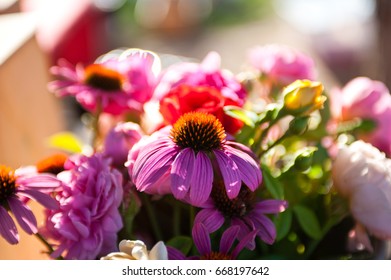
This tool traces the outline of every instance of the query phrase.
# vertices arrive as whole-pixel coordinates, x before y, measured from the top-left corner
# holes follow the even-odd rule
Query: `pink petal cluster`
[[[244,88],[231,72],[221,68],[221,58],[219,54],[215,52],[210,52],[201,63],[181,62],[168,67],[161,75],[154,93],[154,97],[156,100],[160,100],[173,89],[180,85],[197,86],[208,86],[219,90],[223,96],[242,106],[246,97],[246,92]]]
[[[64,189],[57,194],[56,198],[60,205],[60,209],[53,211],[47,211],[46,225],[42,232],[56,242],[55,249],[51,256],[55,258],[61,255],[67,259],[95,259],[100,256],[107,254],[116,250],[117,244],[117,233],[122,227],[122,219],[118,209],[121,203],[123,194],[122,183],[122,176],[117,170],[110,167],[110,160],[104,157],[100,153],[89,157],[82,155],[78,155],[67,161],[65,166],[66,170],[57,175],[64,183]]]
[[[256,46],[249,50],[248,57],[250,64],[274,84],[282,86],[285,86],[297,80],[302,79],[314,80],[316,78],[315,65],[312,58],[296,50],[284,45],[270,44],[271,45],[260,46]]]
[[[356,118],[363,119],[368,119],[374,121],[376,126],[374,130],[368,133],[358,135],[359,138],[370,143],[384,152],[388,155],[391,155],[391,96],[389,90],[382,82],[370,79],[366,77],[357,77],[350,81],[341,89],[336,89],[330,92],[331,109],[334,119],[338,122],[343,122],[352,120]]]
[[[60,97],[69,95],[74,96],[79,103],[87,110],[93,112],[100,110],[113,115],[117,115],[128,112],[142,112],[143,106],[152,96],[156,81],[156,65],[160,63],[157,56],[150,52],[134,49],[130,49],[116,56],[109,53],[103,56],[92,64],[85,67],[81,65],[74,66],[63,60],[59,61],[58,65],[51,68],[51,72],[58,77],[58,80],[54,81],[49,84],[49,89]]]
[[[332,176],[336,189],[349,200],[351,212],[356,221],[366,227],[369,232],[378,238],[383,239],[391,239],[391,225],[390,221],[391,213],[391,159],[386,158],[384,154],[370,144],[359,140],[348,146],[342,147],[336,157],[332,169]]]

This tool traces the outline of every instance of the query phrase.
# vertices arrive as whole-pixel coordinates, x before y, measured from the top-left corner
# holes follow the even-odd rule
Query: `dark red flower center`
[[[68,157],[64,154],[55,154],[53,155],[43,159],[36,164],[37,171],[40,173],[50,173],[56,175],[61,172],[64,171],[64,165]]]
[[[174,125],[171,131],[171,136],[174,142],[181,148],[191,148],[196,151],[210,151],[221,148],[226,136],[225,131],[220,121],[213,115],[202,112],[190,112],[181,116]]]
[[[14,174],[14,170],[6,166],[2,165],[0,165],[0,205],[3,205],[7,203],[8,198],[14,194],[16,190],[17,186],[16,185],[16,178]]]
[[[117,71],[108,68],[100,64],[91,64],[85,68],[85,74],[84,83],[92,87],[103,90],[108,91],[114,91],[121,90],[125,79],[123,75]]]
[[[233,199],[229,199],[227,195],[225,187],[223,181],[219,180],[215,180],[213,184],[211,195],[216,208],[225,216],[230,218],[235,217],[241,217],[245,215],[250,211],[251,211],[255,196],[253,192],[246,186],[242,185],[241,189],[237,197]]]
[[[213,251],[205,255],[200,257],[201,260],[232,260],[232,258],[229,254],[225,254],[221,252],[213,252]]]

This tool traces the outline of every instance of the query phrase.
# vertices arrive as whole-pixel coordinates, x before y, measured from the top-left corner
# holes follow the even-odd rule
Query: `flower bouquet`
[[[50,69],[56,79],[47,86],[57,97],[72,96],[83,109],[82,121],[88,134],[87,140],[71,133],[60,133],[51,137],[51,143],[58,149],[58,153],[31,166],[24,166],[14,170],[0,165],[0,236],[12,244],[18,244],[19,238],[15,220],[28,234],[33,234],[45,244],[51,259],[125,259],[134,260],[157,259],[181,260],[186,259],[372,259],[378,257],[379,245],[391,238],[391,161],[388,157],[391,153],[391,97],[384,83],[364,77],[355,78],[343,87],[326,88],[318,79],[314,62],[310,57],[287,46],[267,45],[249,49],[246,70],[236,75],[221,66],[219,53],[211,52],[200,62],[183,60],[161,69],[162,55],[139,49],[115,50],[101,56],[91,65],[71,65],[63,59]],[[31,199],[45,206],[45,222],[40,226],[28,205]]]

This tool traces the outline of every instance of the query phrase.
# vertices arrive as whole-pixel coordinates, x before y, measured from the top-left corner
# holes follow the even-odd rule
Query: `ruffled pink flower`
[[[54,259],[62,255],[67,259],[95,259],[100,256],[107,254],[115,250],[117,246],[117,233],[122,227],[122,219],[118,209],[121,203],[123,194],[121,174],[117,170],[110,167],[110,161],[98,153],[90,157],[78,155],[67,161],[65,165],[66,170],[58,174],[58,178],[62,180],[65,186],[62,191],[57,194],[56,198],[60,204],[60,208],[55,211],[48,211],[45,226],[42,230],[43,234],[48,236],[56,243],[54,246],[55,250],[51,255]]]
[[[151,98],[156,82],[156,64],[159,64],[157,56],[150,52],[130,49],[117,56],[111,55],[110,53],[93,63],[85,67],[78,65],[74,67],[64,60],[60,60],[58,66],[51,67],[51,72],[60,79],[49,83],[49,89],[59,96],[75,96],[76,100],[87,110],[93,112],[100,110],[104,112],[116,115],[131,111],[141,112],[143,109],[143,104]]]
[[[31,199],[34,200],[49,209],[58,209],[58,203],[46,193],[61,187],[61,181],[54,176],[46,173],[39,174],[28,169],[21,168],[14,171],[6,166],[0,165],[0,234],[9,244],[17,244],[19,241],[19,235],[15,224],[9,212],[10,211],[22,229],[30,235],[38,232],[37,225],[37,221],[33,213],[26,203]]]
[[[302,79],[314,80],[316,77],[314,61],[308,56],[287,46],[272,44],[270,45],[260,46],[256,46],[251,49],[248,54],[248,58],[251,65],[274,84],[282,86],[285,86],[297,80],[304,80]]]
[[[246,97],[246,92],[244,88],[231,72],[221,68],[221,59],[219,54],[215,52],[210,52],[199,65],[198,63],[183,62],[173,65],[164,71],[161,75],[154,93],[154,99],[160,100],[173,89],[180,85],[197,86],[208,86],[217,89],[223,96],[239,106],[242,106]]]
[[[356,119],[368,119],[374,121],[376,126],[374,130],[368,133],[361,133],[358,137],[363,140],[372,144],[384,152],[388,155],[391,155],[391,96],[389,90],[382,82],[373,80],[366,77],[357,77],[349,82],[341,89],[335,89],[330,92],[331,110],[334,120],[337,123],[349,121]]]
[[[332,176],[335,187],[339,192],[349,200],[351,213],[357,222],[361,224],[372,234],[378,238],[383,239],[391,239],[391,225],[390,221],[391,213],[391,160],[386,158],[384,154],[370,144],[360,140],[353,143],[351,145],[342,147],[333,163],[332,172]]]
[[[143,148],[130,151],[129,171],[133,182],[138,190],[153,194],[162,194],[161,186],[168,183],[170,187],[169,191],[178,199],[185,200],[194,205],[198,205],[206,201],[211,194],[212,183],[216,176],[222,178],[228,197],[232,199],[238,195],[243,181],[253,192],[260,185],[262,177],[259,165],[253,157],[251,151],[246,147],[240,144],[226,140],[224,130],[218,119],[210,114],[200,112],[186,113],[174,124],[173,128],[166,129],[152,134],[152,138]],[[136,151],[137,156],[132,155]]]

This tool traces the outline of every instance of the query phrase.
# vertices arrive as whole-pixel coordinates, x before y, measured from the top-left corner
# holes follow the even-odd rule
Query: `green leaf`
[[[187,255],[190,251],[192,247],[193,243],[191,238],[187,236],[176,236],[168,241],[167,243],[166,241],[166,245],[173,247],[179,250],[185,255]]]
[[[48,142],[49,146],[55,148],[63,150],[67,152],[74,153],[80,153],[82,150],[82,143],[73,133],[69,132],[60,132],[49,137]]]
[[[322,231],[318,220],[314,212],[310,209],[309,208],[302,205],[296,205],[293,207],[293,211],[301,227],[305,233],[309,236],[314,239],[320,239],[322,236]]]
[[[284,190],[283,186],[277,178],[273,177],[270,171],[267,166],[263,165],[262,166],[261,170],[262,168],[263,177],[267,190],[269,191],[273,198],[278,199],[283,199],[284,197]]]
[[[226,114],[232,117],[240,120],[248,126],[253,127],[258,119],[258,115],[252,111],[248,111],[242,108],[235,106],[229,105],[224,107],[224,110]]]
[[[283,239],[289,232],[291,228],[292,220],[292,212],[289,207],[288,209],[287,209],[283,212],[279,214],[276,217],[274,221],[276,228],[277,233],[276,240],[277,241],[279,241]]]

